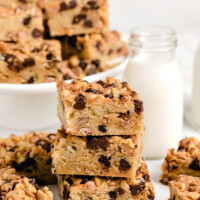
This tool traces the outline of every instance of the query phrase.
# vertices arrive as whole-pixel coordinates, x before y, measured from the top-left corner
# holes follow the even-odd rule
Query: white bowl
[[[31,85],[27,84],[23,85],[15,84],[0,84],[0,128],[12,130],[21,130],[26,131],[43,129],[51,127],[59,124],[57,113],[57,98],[56,83],[44,83],[42,84],[33,84]],[[85,77],[84,80],[90,81],[99,80],[104,80],[108,76],[116,76],[121,74],[125,68],[129,59],[127,58],[114,68],[97,74]]]

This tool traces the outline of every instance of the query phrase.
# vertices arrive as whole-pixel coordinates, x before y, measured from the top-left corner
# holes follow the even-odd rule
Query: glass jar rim
[[[130,36],[129,43],[131,47],[140,49],[144,51],[166,51],[174,48],[177,46],[177,42],[176,33],[173,29],[163,26],[151,25],[145,25],[143,26],[139,26],[132,29],[131,30]]]

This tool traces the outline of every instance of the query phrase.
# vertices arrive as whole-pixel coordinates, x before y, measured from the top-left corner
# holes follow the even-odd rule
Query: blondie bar
[[[122,41],[120,35],[117,31],[109,31],[104,33],[98,34],[94,34],[78,36],[68,37],[65,38],[62,44],[63,50],[63,56],[64,58],[68,58],[73,55],[78,55],[82,60],[86,59],[93,60],[97,59],[105,61],[108,61],[121,56],[126,56],[128,53],[128,49],[127,44]]]
[[[57,84],[58,92],[58,115],[67,133],[73,135],[81,136],[94,135],[98,136],[107,135],[143,135],[144,130],[143,123],[143,103],[135,91],[134,92],[126,82],[120,83],[120,81],[112,77],[108,77],[105,82],[103,81],[97,81],[90,83],[86,81],[74,80],[69,84],[62,81]]]
[[[143,162],[143,166],[140,167],[137,172],[137,179],[133,180],[134,179],[118,178],[101,177],[85,176],[74,176],[62,175],[58,176],[58,182],[59,186],[60,196],[62,200],[75,200],[80,199],[84,200],[88,199],[97,200],[115,200],[113,199],[120,200],[154,200],[155,194],[153,185],[150,181],[150,177],[147,169],[145,164]]]
[[[102,32],[108,30],[108,16],[109,18],[108,9],[108,4],[107,0],[49,0],[46,5],[46,10],[48,18],[48,23],[50,31],[51,36],[58,36],[67,35],[69,36],[82,34],[97,33]]]
[[[53,192],[49,191],[48,187],[45,187],[41,189],[36,183],[34,179],[29,179],[26,177],[22,175],[18,175],[15,170],[16,169],[10,168],[3,168],[1,169],[0,170],[0,196],[2,200],[53,200]]]
[[[168,200],[200,200],[200,179],[198,178],[193,177],[184,175],[182,175],[178,177],[177,181],[171,181],[169,182],[170,192],[170,199]]]
[[[106,66],[105,63],[97,59],[95,60],[81,60],[77,57],[79,56],[71,56],[70,59],[63,61],[61,65],[63,75],[63,79],[65,80],[81,78],[102,72],[106,70]]]
[[[40,9],[33,5],[21,6],[17,4],[13,3],[9,5],[0,4],[0,25],[1,29],[0,34],[0,41],[15,41],[24,40],[29,41],[41,39],[43,36],[44,27],[43,26],[43,17],[42,13]]]
[[[58,40],[43,40],[37,42],[15,43],[10,43],[0,42],[0,83],[10,83],[27,84],[38,83],[51,82],[55,81],[62,80],[61,65],[61,46]]]
[[[169,181],[174,180],[181,174],[189,175],[191,176],[200,177],[200,143],[197,139],[190,137],[192,138],[186,138],[180,141],[178,149],[175,153],[175,149],[170,149],[168,152],[164,162],[162,166],[162,170],[163,172],[161,176],[161,182],[165,183],[165,185]]]
[[[51,159],[52,149],[55,139],[55,134],[50,134],[43,132],[36,134],[35,132],[31,132],[21,136],[12,135],[8,138],[0,138],[0,168],[10,167],[15,168],[18,173],[23,174],[30,178],[35,178],[40,185],[47,184],[51,184],[56,183],[56,179],[55,175],[52,175],[51,171],[52,161]]]
[[[57,174],[84,175],[102,176],[119,177],[130,177],[134,178],[137,169],[139,168],[141,160],[143,147],[143,135],[121,136],[96,136],[79,137],[70,135],[66,135],[64,130],[57,130],[57,140],[54,145],[54,151],[52,155],[53,165]]]

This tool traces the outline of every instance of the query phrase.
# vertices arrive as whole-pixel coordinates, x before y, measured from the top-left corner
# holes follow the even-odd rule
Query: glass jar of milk
[[[166,27],[154,26],[143,26],[132,29],[129,42],[130,46],[130,59],[127,67],[122,77],[123,81],[127,81],[140,96],[144,103],[144,122],[145,130],[144,153],[146,157],[151,159],[156,158],[160,158],[166,156],[168,148],[176,148],[181,137],[182,132],[183,110],[183,89],[181,73],[176,59],[175,50],[177,43],[176,35],[174,31]]]

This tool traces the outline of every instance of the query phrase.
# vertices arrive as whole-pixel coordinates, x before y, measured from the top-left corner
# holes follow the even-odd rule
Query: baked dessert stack
[[[145,162],[142,157],[144,131],[143,122],[143,104],[136,92],[132,90],[126,82],[121,83],[117,79],[109,77],[105,81],[97,81],[90,83],[86,81],[75,80],[68,84],[64,82],[59,82],[57,86],[58,88],[58,115],[63,125],[61,129],[57,131],[57,139],[54,145],[54,151],[52,155],[53,171],[57,174],[59,183],[60,195],[62,199],[91,199],[95,200],[100,199],[154,199],[154,191]]]
[[[1,30],[0,35],[1,48],[0,67],[0,83],[27,84],[51,82],[55,82],[63,79],[67,80],[95,74],[116,66],[117,63],[108,65],[108,61],[127,55],[128,51],[127,45],[121,40],[120,34],[116,31],[109,31],[109,9],[107,0],[0,0],[0,26]]]

